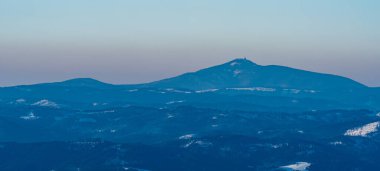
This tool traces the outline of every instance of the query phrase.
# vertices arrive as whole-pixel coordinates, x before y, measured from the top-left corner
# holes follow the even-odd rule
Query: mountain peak
[[[90,78],[74,78],[76,79],[72,79],[57,83],[58,84],[68,86],[100,86],[109,85],[106,83],[104,83],[100,81]]]
[[[246,58],[237,58],[229,62],[226,63],[229,64],[230,66],[245,65],[257,65],[257,64],[251,61]]]

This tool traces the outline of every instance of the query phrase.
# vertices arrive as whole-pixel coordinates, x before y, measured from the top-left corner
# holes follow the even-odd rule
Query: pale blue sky
[[[349,77],[371,86],[380,86],[380,1],[376,0],[264,0],[260,1],[250,0],[233,1],[221,0],[155,0],[141,0],[135,1],[117,0],[0,0],[0,86],[56,81],[79,77],[90,77],[112,83],[138,83],[156,80],[218,64],[240,57],[245,57],[263,65],[274,64],[327,73],[331,73]]]

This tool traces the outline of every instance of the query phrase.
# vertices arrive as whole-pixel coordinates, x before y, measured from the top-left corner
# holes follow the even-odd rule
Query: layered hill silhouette
[[[368,87],[351,79],[335,75],[312,72],[281,66],[272,65],[266,66],[259,65],[245,58],[239,58],[226,63],[197,71],[183,74],[175,77],[144,84],[128,85],[116,85],[105,83],[89,78],[81,78],[58,82],[0,88],[0,103],[6,104],[10,103],[15,104],[17,100],[25,100],[29,105],[42,100],[51,100],[62,106],[81,107],[99,103],[111,105],[152,105],[156,106],[174,104],[214,107],[227,106],[234,108],[254,110],[259,109],[273,109],[278,108],[282,110],[292,108],[307,110],[320,109],[332,109],[336,108],[343,109],[380,109],[380,89]]]

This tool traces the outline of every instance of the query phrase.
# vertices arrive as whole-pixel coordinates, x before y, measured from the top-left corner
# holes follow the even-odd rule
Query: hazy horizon
[[[380,2],[373,0],[356,1],[352,0],[322,1],[315,2],[298,0],[292,1],[241,1],[237,2],[225,1],[131,1],[113,0],[109,1],[93,0],[73,1],[23,0],[19,1],[3,0],[0,4],[0,22],[2,27],[0,31],[0,86],[7,86],[62,81],[67,79],[88,77],[114,84],[130,84],[148,82],[170,77],[227,62],[235,58],[245,57],[261,65],[281,65],[299,69],[344,76],[369,86],[380,86],[379,76],[380,70],[380,51],[378,47],[380,40]]]

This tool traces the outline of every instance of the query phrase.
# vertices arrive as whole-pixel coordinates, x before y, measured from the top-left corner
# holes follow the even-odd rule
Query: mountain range
[[[278,110],[295,110],[338,109],[369,109],[376,110],[380,109],[380,89],[366,86],[349,78],[328,74],[324,74],[275,65],[263,66],[244,58],[239,58],[229,62],[197,71],[183,74],[175,77],[143,84],[127,85],[116,85],[104,83],[90,78],[79,78],[61,82],[9,87],[0,88],[0,103],[8,103],[22,99],[31,103],[45,99],[51,100],[63,106],[79,107],[80,108],[90,106],[95,103],[121,105],[142,105],[157,106],[176,101],[184,102],[190,105],[200,106],[204,105],[211,106],[222,106],[234,109]]]

